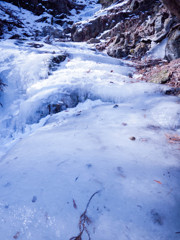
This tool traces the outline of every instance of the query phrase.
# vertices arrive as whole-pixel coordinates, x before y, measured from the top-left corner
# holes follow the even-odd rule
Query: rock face
[[[99,0],[99,2],[102,6],[103,7],[107,7],[111,5],[113,3],[117,2],[117,0]],[[122,3],[122,0],[121,1]]]
[[[165,54],[167,60],[170,61],[175,59],[180,58],[180,25],[179,25],[173,29],[170,34],[169,37],[166,47]]]
[[[176,15],[179,19],[180,21],[180,1],[178,0],[163,0],[164,5],[165,4],[172,14]]]
[[[34,12],[35,14],[39,15],[46,11],[47,11],[53,15],[54,16],[58,14],[69,14],[69,11],[74,8],[78,8],[82,9],[84,7],[83,5],[79,5],[74,3],[70,0],[45,0],[47,1],[39,0],[18,0],[20,1],[14,0],[6,0],[4,1],[12,3],[15,5],[29,10]]]
[[[78,23],[73,26],[72,31],[72,41],[86,41],[93,42],[90,40],[95,38],[102,43],[96,44],[98,50],[106,50],[109,55],[118,58],[122,58],[126,57],[131,58],[140,58],[144,56],[154,42],[157,43],[164,39],[168,34],[171,28],[176,21],[175,20],[164,6],[161,1],[157,0],[130,0],[120,7],[113,6],[109,11],[108,9],[104,15],[91,20],[86,23]]]
[[[121,21],[127,17],[128,16],[127,13],[124,13],[120,12],[117,14],[112,14],[98,17],[92,20],[91,20],[84,24],[78,23],[72,26],[72,37],[73,41],[77,41],[78,42],[82,41],[86,41],[92,38],[98,37],[97,36],[101,33],[102,33],[107,30],[113,28],[116,24],[116,23]]]

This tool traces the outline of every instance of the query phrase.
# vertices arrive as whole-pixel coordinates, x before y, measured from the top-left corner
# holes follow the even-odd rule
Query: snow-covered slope
[[[0,109],[0,202],[0,239],[5,240],[13,239],[34,240],[113,240],[178,240],[180,235],[180,189],[179,184],[180,154],[179,150],[180,118],[179,98],[164,95],[165,86],[140,82],[130,77],[135,70],[120,60],[111,58],[105,54],[100,53],[85,43],[66,43],[54,42],[50,45],[43,42],[12,40],[1,40],[0,45],[0,77],[6,86],[0,96],[0,101],[3,105]]]

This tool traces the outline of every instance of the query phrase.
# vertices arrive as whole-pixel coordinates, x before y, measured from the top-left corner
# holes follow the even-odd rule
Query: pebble
[[[135,141],[137,139],[133,136],[129,138],[130,140]]]

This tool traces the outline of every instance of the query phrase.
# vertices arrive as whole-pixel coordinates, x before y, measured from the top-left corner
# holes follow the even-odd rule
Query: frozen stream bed
[[[172,137],[180,133],[180,102],[178,98],[164,95],[165,86],[138,82],[134,79],[128,77],[134,70],[121,61],[97,52],[90,48],[84,43],[56,43],[49,45],[42,43],[7,40],[0,43],[0,77],[7,85],[0,97],[1,102],[0,125],[1,142],[0,151],[1,156],[0,167],[0,239],[5,240],[15,239],[32,240],[87,240],[175,240],[180,238],[180,146],[171,141]]]

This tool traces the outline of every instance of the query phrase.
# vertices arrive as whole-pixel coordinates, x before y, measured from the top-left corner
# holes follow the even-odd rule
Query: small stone
[[[17,232],[13,237],[14,239],[18,239],[20,235],[20,232]]]
[[[135,141],[137,139],[133,136],[129,138],[130,140]]]
[[[129,78],[133,78],[133,74],[131,73],[129,73],[128,76]]]
[[[118,108],[120,106],[117,104],[112,107],[114,108]]]

